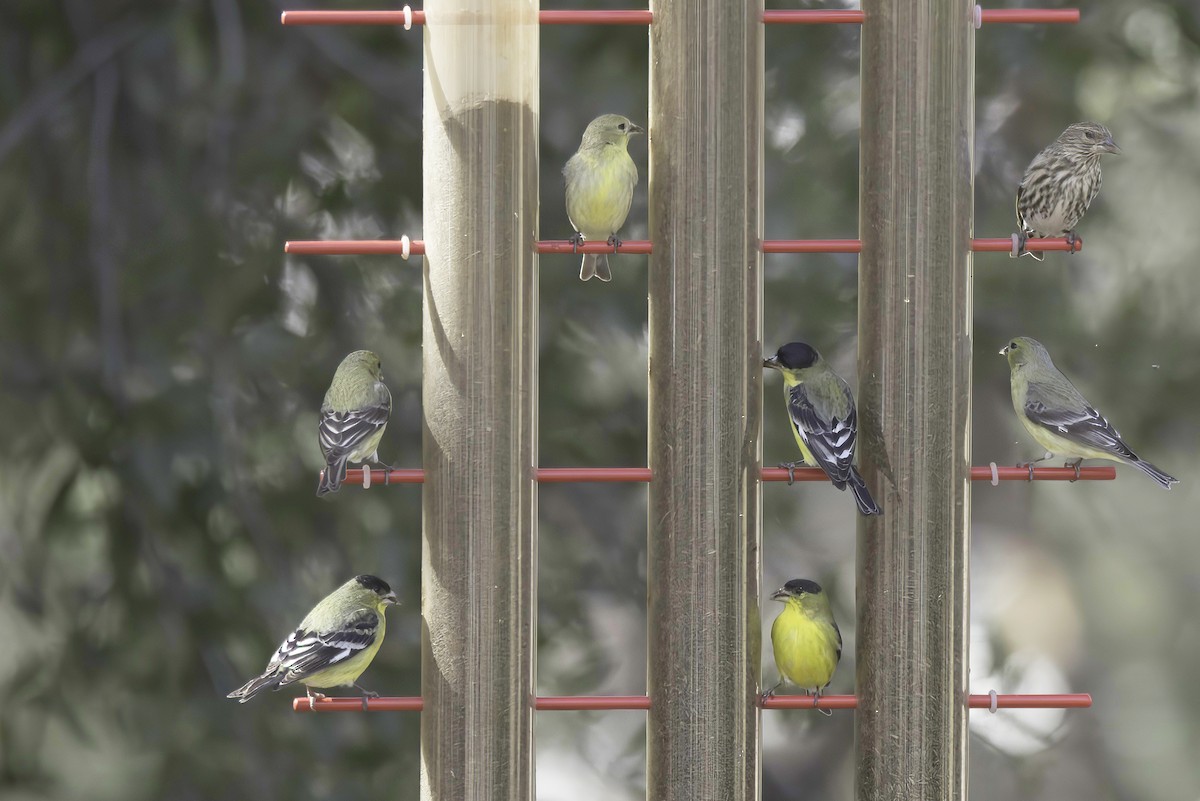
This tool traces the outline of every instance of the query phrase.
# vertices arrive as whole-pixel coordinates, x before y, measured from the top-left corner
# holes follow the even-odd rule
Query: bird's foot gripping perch
[[[1068,251],[1072,256],[1077,251],[1076,244],[1080,241],[1074,230],[1067,232],[1065,239],[1068,246]]]
[[[355,682],[353,686],[362,693],[362,701],[363,711],[368,711],[369,707],[368,703],[370,699],[380,698],[380,693],[365,688]]]
[[[1016,465],[1018,467],[1023,467],[1028,469],[1028,481],[1030,482],[1034,481],[1034,465],[1052,458],[1052,454],[1047,452],[1040,458]],[[1078,466],[1077,466],[1076,479],[1078,479]]]
[[[623,243],[621,239],[614,233],[608,238],[607,243],[613,247],[613,253],[616,254]]]
[[[1013,233],[1013,248],[1010,254],[1010,258],[1018,258],[1027,253],[1025,247],[1029,237],[1023,232]]]
[[[576,232],[566,240],[572,244],[572,253],[578,253],[578,249],[584,242],[584,238],[581,232]]]
[[[812,694],[814,701],[814,709],[816,709],[823,715],[827,717],[832,717],[832,712],[830,709],[817,707],[821,694],[820,688]],[[806,695],[810,694],[806,689],[805,691]]]
[[[1070,479],[1071,484],[1080,480],[1081,474],[1081,464],[1084,459],[1080,458],[1079,459],[1068,461],[1064,464],[1064,467],[1073,468],[1075,473],[1074,478]]]
[[[1022,256],[1027,255],[1038,261],[1042,261],[1045,258],[1043,252],[1026,249],[1026,245],[1030,238],[1029,234],[1025,231],[1012,234],[1012,249],[1010,252],[1010,258],[1019,258]]]
[[[805,466],[803,459],[798,461],[778,463],[777,467],[788,470],[788,485],[790,486],[794,484],[794,472],[797,467]]]
[[[384,479],[383,483],[385,486],[390,485],[390,475],[394,470],[398,469],[398,465],[390,465],[378,459],[377,455],[371,462],[370,469],[381,469],[384,475]],[[364,470],[369,469],[365,465]]]
[[[325,700],[327,696],[319,692],[315,692],[310,688],[306,687],[306,692],[309,702],[310,711],[315,711],[315,702]]]

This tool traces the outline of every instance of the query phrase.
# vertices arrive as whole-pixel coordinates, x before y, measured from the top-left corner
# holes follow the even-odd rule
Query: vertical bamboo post
[[[759,556],[761,375],[761,229],[763,82],[762,0],[654,0],[651,30],[649,228],[655,251],[650,260],[650,334],[649,463],[653,471],[648,511],[648,695],[648,797],[657,801],[711,799],[754,801],[759,793],[758,689],[760,666]]]
[[[860,520],[858,532],[857,689],[859,703],[856,718],[857,799],[944,801],[965,798],[967,770],[967,667],[972,261],[974,37],[971,0],[864,0],[865,21],[862,30],[862,117],[859,296],[860,455],[867,483],[878,492],[885,514]]]
[[[538,0],[427,0],[424,31],[423,197],[425,242],[423,317],[423,518],[421,792],[425,801],[533,801],[533,757],[534,634],[536,535],[537,263],[539,66]]]

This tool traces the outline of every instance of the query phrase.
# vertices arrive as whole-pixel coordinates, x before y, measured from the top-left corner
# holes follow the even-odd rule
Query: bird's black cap
[[[784,345],[778,349],[775,359],[779,366],[795,370],[811,367],[819,358],[817,351],[808,344],[801,342],[793,342]]]
[[[363,574],[355,577],[355,580],[364,588],[372,591],[381,596],[385,595],[392,592],[391,588],[386,582],[379,578],[371,575]]]
[[[783,586],[782,590],[791,595],[808,594],[819,594],[823,592],[822,588],[817,582],[806,579],[794,579],[789,581]]]

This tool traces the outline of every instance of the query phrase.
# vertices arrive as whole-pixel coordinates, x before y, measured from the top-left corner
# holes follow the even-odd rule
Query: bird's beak
[[[383,598],[383,603],[391,605],[398,605],[399,602],[395,594],[389,591]]]
[[[645,133],[645,130],[641,127],[631,122],[629,124],[628,135],[643,134]]]
[[[777,356],[772,356],[763,360],[763,365],[766,368],[775,369],[779,369],[779,366]]]
[[[1118,146],[1110,135],[1110,136],[1101,143],[1101,149],[1105,152],[1116,154],[1121,154],[1122,152],[1120,147]]]
[[[999,351],[999,355],[1003,355],[1002,356],[1006,355],[1009,351],[1009,347],[1007,345]]]
[[[785,600],[788,596],[788,594],[782,587],[774,592],[772,596],[772,600]]]

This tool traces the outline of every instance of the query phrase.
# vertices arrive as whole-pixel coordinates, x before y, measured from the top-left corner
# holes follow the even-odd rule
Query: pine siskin
[[[1042,237],[1066,236],[1073,248],[1076,239],[1074,230],[1102,185],[1100,156],[1105,153],[1117,154],[1121,152],[1106,127],[1095,122],[1080,122],[1071,125],[1050,145],[1040,152],[1027,168],[1016,195],[1016,213],[1020,231],[1020,255],[1027,253],[1040,261],[1043,257],[1041,253],[1024,250],[1026,240],[1031,236]]]

